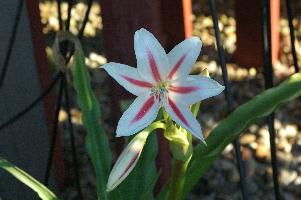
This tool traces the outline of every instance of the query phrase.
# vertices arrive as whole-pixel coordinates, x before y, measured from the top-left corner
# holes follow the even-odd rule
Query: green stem
[[[183,199],[183,190],[185,182],[185,176],[187,169],[187,167],[191,157],[184,161],[179,160],[175,160],[173,164],[172,174],[169,191],[168,200],[179,200]]]

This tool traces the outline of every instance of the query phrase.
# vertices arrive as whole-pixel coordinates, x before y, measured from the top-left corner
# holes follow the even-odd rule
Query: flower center
[[[159,106],[163,106],[163,103],[166,102],[162,100],[167,98],[168,89],[167,91],[167,83],[161,82],[157,84],[151,88],[151,93],[150,95],[154,97],[155,101],[156,101],[161,105]]]

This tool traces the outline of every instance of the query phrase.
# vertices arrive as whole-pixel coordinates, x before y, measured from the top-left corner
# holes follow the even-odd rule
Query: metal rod
[[[4,82],[5,76],[8,68],[11,55],[15,41],[16,37],[16,34],[20,19],[22,9],[24,0],[19,0],[19,2],[17,8],[16,15],[15,17],[13,26],[11,36],[10,34],[9,42],[7,48],[6,53],[3,64],[1,69],[0,80],[0,89],[1,89]]]
[[[272,63],[271,40],[271,35],[270,8],[270,1],[268,0],[264,0],[266,1],[261,1],[261,27],[262,41],[264,68],[264,72],[265,88],[267,89],[273,87],[273,70]],[[280,195],[278,177],[278,165],[277,161],[275,137],[274,117],[274,113],[273,113],[267,117],[267,122],[269,130],[270,137],[271,157],[271,161],[273,172],[273,176],[274,192],[276,200],[280,200]]]
[[[85,16],[83,21],[82,26],[79,32],[78,36],[79,40],[82,40],[83,35],[84,31],[85,28],[89,18],[89,16],[91,9],[93,1],[94,0],[89,0],[88,3],[87,12],[86,10]],[[66,60],[66,64],[69,63],[69,62],[71,58],[74,53],[75,50],[74,47],[72,47],[70,52],[71,52],[67,58]]]
[[[63,30],[62,14],[61,9],[61,3],[62,1],[61,0],[57,0],[57,5],[58,11],[57,9],[58,13],[58,17],[59,25],[59,30]]]
[[[79,39],[81,39],[83,35],[84,31],[85,28],[89,18],[89,16],[91,9],[93,1],[94,0],[88,0],[88,5],[87,10],[85,14],[85,16],[83,20],[82,26],[80,30],[78,35]]]
[[[64,85],[63,83],[64,88],[65,98],[65,104],[68,117],[68,121],[70,133],[71,146],[72,156],[72,160],[74,167],[75,178],[77,191],[78,191],[78,199],[82,200],[83,198],[80,183],[78,167],[78,163],[75,144],[74,133],[73,125],[71,119],[70,107],[69,96],[67,85],[67,83],[66,76],[64,75],[63,79]],[[75,51],[71,49],[69,54],[68,55],[68,50],[69,42],[67,41],[63,43],[62,48],[62,53],[64,56],[66,60],[66,65],[69,62],[71,57],[74,52]],[[69,31],[70,27],[71,13],[73,2],[72,0],[68,0],[68,15],[66,25],[66,31]],[[85,14],[88,15],[90,11],[90,9],[87,10],[89,11]],[[84,30],[85,24],[83,24],[83,28],[82,33]],[[87,23],[87,22],[88,21],[84,22]],[[63,28],[59,29],[62,30],[62,29]]]
[[[65,104],[66,110],[68,117],[68,121],[70,133],[71,146],[72,156],[72,160],[74,168],[75,177],[77,190],[78,192],[78,199],[83,200],[82,193],[81,189],[79,176],[78,163],[76,149],[74,136],[74,132],[73,125],[71,119],[70,105],[69,96],[67,85],[66,77],[64,75],[63,79],[64,83],[64,90],[65,96],[64,94],[65,100]]]
[[[216,43],[218,51],[219,59],[222,71],[223,79],[225,86],[225,96],[227,103],[228,110],[230,113],[233,109],[232,96],[231,91],[231,87],[228,79],[228,75],[226,65],[224,54],[224,50],[221,41],[220,32],[218,24],[218,20],[216,6],[215,0],[209,0],[210,9],[214,25],[215,36],[216,38]],[[233,144],[235,148],[235,153],[237,161],[237,167],[239,171],[240,179],[240,186],[242,194],[242,198],[243,200],[247,200],[248,198],[248,193],[247,186],[245,178],[246,177],[245,172],[244,165],[241,154],[239,141],[236,139]]]
[[[69,31],[70,27],[71,16],[71,12],[73,4],[73,0],[68,0],[68,7],[67,16],[66,27],[66,31]]]
[[[286,4],[287,14],[289,24],[290,34],[291,50],[293,58],[293,62],[295,71],[296,73],[299,72],[299,69],[297,56],[295,48],[295,36],[293,24],[293,18],[291,4],[291,0],[286,0]]]
[[[63,97],[63,91],[64,83],[63,78],[60,78],[59,89],[58,95],[57,97],[55,115],[54,122],[53,124],[51,138],[50,147],[48,155],[47,163],[46,168],[44,179],[44,183],[47,187],[49,181],[50,173],[52,165],[54,149],[55,149],[56,140],[58,133],[58,124],[59,112],[60,110]]]
[[[42,94],[39,95],[35,100],[22,110],[9,119],[7,121],[0,125],[0,131],[5,128],[17,121],[19,119],[26,114],[35,107],[38,103],[42,101],[45,96],[47,96],[52,89],[56,84],[58,80],[59,80],[62,75],[62,73],[60,72],[58,73],[57,73],[55,77],[51,83]]]

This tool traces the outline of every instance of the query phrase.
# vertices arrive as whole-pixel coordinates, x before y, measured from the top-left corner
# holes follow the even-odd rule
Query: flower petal
[[[152,83],[158,82],[165,79],[170,65],[165,51],[156,38],[151,33],[143,28],[135,32],[134,41],[134,47],[137,61],[137,65],[138,71],[142,77]]]
[[[153,121],[155,120],[157,115],[160,108],[160,106],[158,102],[154,100],[154,96],[150,96],[150,92],[146,92],[136,98],[135,100],[130,106],[123,114],[118,123],[117,129],[116,132],[117,137],[122,136],[128,136],[133,134],[139,131],[149,125]]]
[[[181,77],[187,76],[190,72],[193,65],[196,61],[200,53],[201,48],[202,44],[199,38],[197,37],[191,37],[176,45],[168,54],[168,56],[171,68],[169,69],[168,76],[167,76],[169,80],[173,80],[178,78]]]
[[[201,140],[204,141],[203,134],[202,136],[202,131],[200,125],[189,109],[188,105],[185,105],[179,102],[177,102],[169,97],[168,96],[167,101],[164,106],[166,110],[173,120],[178,124],[184,128],[196,137]]]
[[[116,188],[129,174],[137,163],[147,139],[149,132],[141,132],[135,136],[127,146],[126,148],[119,157],[116,162],[109,176],[108,182],[107,185],[107,191],[109,192]]]
[[[137,69],[130,66],[112,62],[111,62],[102,66],[107,72],[107,73],[112,77],[122,86],[128,91],[133,94],[137,96],[149,90],[152,86],[152,84],[142,79],[138,73]]]
[[[204,76],[198,75],[191,75],[186,78],[180,79],[179,79],[172,81],[171,82],[168,88],[169,93],[168,93],[170,97],[178,102],[180,102],[187,105],[191,105],[204,99],[220,94],[224,89],[224,87],[214,80]]]

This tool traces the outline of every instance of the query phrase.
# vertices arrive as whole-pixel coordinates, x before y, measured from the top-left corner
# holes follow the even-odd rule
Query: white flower
[[[145,29],[141,29],[135,32],[134,41],[134,46],[137,62],[137,69],[126,65],[110,62],[102,67],[120,84],[128,91],[137,96],[135,100],[131,105],[124,113],[119,121],[116,132],[117,136],[128,136],[136,133],[149,125],[156,119],[159,110],[162,106],[175,122],[184,128],[198,138],[204,141],[200,125],[196,119],[189,110],[189,106],[204,99],[220,94],[224,88],[217,82],[207,77],[196,75],[194,76],[189,74],[193,65],[197,59],[201,49],[201,42],[199,38],[193,37],[186,39],[175,47],[167,54],[155,37]]]

